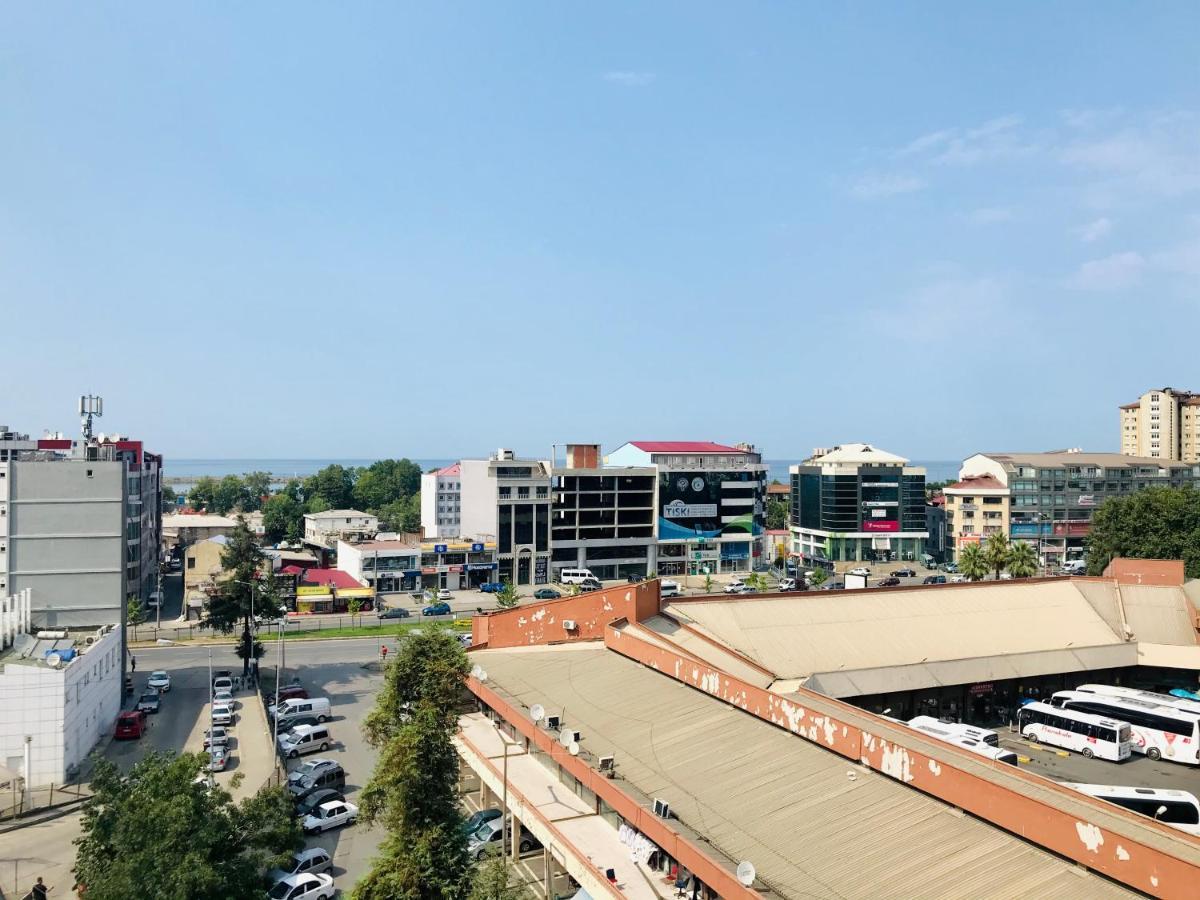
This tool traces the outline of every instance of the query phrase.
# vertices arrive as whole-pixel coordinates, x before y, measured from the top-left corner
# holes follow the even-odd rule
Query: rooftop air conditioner
[[[547,729],[555,731],[559,730],[561,723],[561,717],[557,715],[547,715],[545,718],[545,722]]]
[[[564,619],[562,623],[565,631],[575,631],[577,628],[577,624],[574,620],[568,619]]]
[[[656,797],[653,801],[653,811],[656,816],[665,819],[669,819],[671,816],[670,808],[667,802]]]

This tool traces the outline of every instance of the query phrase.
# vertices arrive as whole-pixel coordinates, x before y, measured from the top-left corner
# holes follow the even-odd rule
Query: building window
[[[499,491],[498,496],[502,499],[511,499],[511,487],[507,486],[500,486],[498,490]]]
[[[190,570],[195,568],[196,560],[194,557],[189,557],[187,560],[187,568]]]

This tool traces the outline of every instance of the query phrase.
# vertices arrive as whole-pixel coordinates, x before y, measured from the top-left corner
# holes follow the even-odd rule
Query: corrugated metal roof
[[[683,824],[697,831],[730,860],[752,860],[761,880],[785,898],[1009,898],[1020,895],[1077,898],[1129,897],[1133,893],[1003,831],[877,773],[862,769],[837,755],[605,649],[574,647],[540,651],[520,650],[478,651],[472,655],[487,670],[490,685],[528,707],[534,703],[565,710],[571,727],[580,730],[589,752],[615,755],[620,777],[645,795],[665,799]]]
[[[630,441],[629,444],[649,453],[719,454],[740,454],[753,452],[742,449],[712,442],[694,441]]]
[[[695,623],[700,629],[783,678],[801,678],[815,673],[878,668],[939,661],[963,660],[1124,643],[1069,579],[1057,579],[1036,583],[998,582],[913,589],[798,593],[784,596],[670,603],[665,611],[676,618]]]
[[[1189,603],[1178,587],[1170,586],[1135,585],[1121,585],[1119,589],[1127,620],[1137,640],[1157,644],[1196,645],[1196,633]]]

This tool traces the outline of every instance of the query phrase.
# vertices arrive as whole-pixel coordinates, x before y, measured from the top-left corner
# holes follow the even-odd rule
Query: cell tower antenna
[[[79,412],[81,419],[81,425],[82,435],[85,442],[90,442],[93,435],[93,418],[103,417],[103,398],[98,395],[81,395],[79,402]]]

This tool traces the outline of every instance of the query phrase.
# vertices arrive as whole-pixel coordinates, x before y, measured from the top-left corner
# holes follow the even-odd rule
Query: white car
[[[213,698],[213,703],[226,705],[236,709],[237,703],[231,691],[224,689],[214,691]]]
[[[228,746],[229,735],[226,728],[221,726],[216,726],[205,732],[203,744],[206,750],[215,747],[219,747],[224,748]]]
[[[169,692],[171,684],[170,676],[167,672],[160,670],[156,670],[151,673],[148,680],[148,688],[161,692]]]
[[[968,581],[967,575],[961,574],[955,574],[950,577],[949,582],[952,583],[963,583]]]
[[[353,824],[357,820],[358,807],[347,801],[329,801],[320,806],[303,820],[303,832],[310,834],[320,833],[340,826]]]
[[[207,769],[211,772],[224,771],[228,764],[229,756],[228,749],[224,746],[211,746],[208,751],[210,757]]]
[[[332,877],[326,874],[306,873],[286,876],[275,884],[267,894],[269,900],[331,900],[335,895]]]
[[[847,574],[851,575],[869,577],[872,571],[867,567],[861,566],[851,569]]]
[[[724,593],[729,594],[737,594],[742,593],[746,586],[740,581],[733,581],[724,588]]]
[[[337,761],[327,758],[314,758],[307,761],[289,773],[288,778],[289,783],[297,783],[305,777],[315,777],[325,770],[335,768],[340,765]]]
[[[218,725],[231,726],[234,722],[234,711],[231,705],[216,703],[211,707],[211,724]]]
[[[797,584],[795,578],[784,578],[779,581],[778,588],[779,592],[787,592],[796,590]]]

